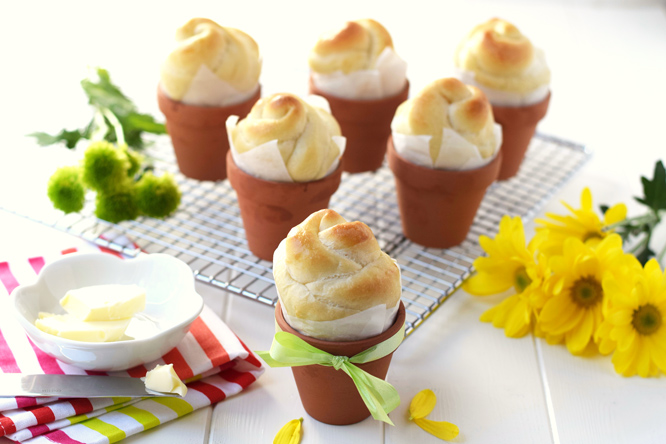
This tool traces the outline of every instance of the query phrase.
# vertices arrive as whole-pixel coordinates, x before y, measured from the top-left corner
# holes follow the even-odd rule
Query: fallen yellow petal
[[[450,441],[457,437],[459,433],[459,428],[454,424],[443,421],[433,421],[423,418],[417,418],[413,421],[426,432],[443,440]]]
[[[436,403],[436,396],[433,391],[429,389],[425,389],[416,394],[412,400],[409,408],[410,418],[408,419],[413,420],[423,418],[433,411]]]
[[[278,432],[274,439],[273,444],[299,444],[301,441],[302,433],[302,429],[301,425],[304,418],[298,418],[290,421],[283,426]]]

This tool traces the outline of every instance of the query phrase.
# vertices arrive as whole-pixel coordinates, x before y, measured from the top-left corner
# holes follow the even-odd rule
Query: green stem
[[[90,141],[99,141],[103,140],[105,136],[108,129],[108,125],[106,123],[104,115],[99,109],[96,109],[95,112],[92,126],[94,129],[90,136]]]
[[[107,108],[100,108],[100,110],[111,124],[113,126],[116,137],[117,143],[118,146],[122,146],[126,144],[123,130],[122,126],[120,122],[114,114]]]
[[[643,215],[637,216],[631,218],[627,218],[623,220],[610,225],[604,227],[604,230],[607,231],[612,230],[618,227],[630,225],[635,222],[643,223],[651,225],[659,221],[659,216],[653,212],[650,212]]]
[[[630,253],[634,255],[639,252],[644,248],[648,247],[649,246],[650,236],[649,232],[642,240],[631,249]]]
[[[666,244],[659,253],[657,257],[657,259],[660,264],[663,263],[663,260],[666,255]]]

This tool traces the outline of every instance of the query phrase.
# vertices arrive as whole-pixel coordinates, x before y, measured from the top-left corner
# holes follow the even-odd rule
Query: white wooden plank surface
[[[501,331],[477,319],[498,298],[480,299],[458,291],[410,337],[405,341],[395,354],[391,369],[391,381],[400,392],[402,403],[392,418],[397,426],[385,428],[387,444],[413,442],[433,443],[441,442],[407,421],[409,404],[413,396],[421,390],[428,388],[436,393],[438,400],[437,406],[428,419],[451,422],[459,426],[461,434],[457,442],[478,443],[551,443],[551,435],[541,381],[532,339],[528,337],[516,340],[508,340]]]

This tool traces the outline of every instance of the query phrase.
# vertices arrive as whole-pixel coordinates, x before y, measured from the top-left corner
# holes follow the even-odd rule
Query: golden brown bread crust
[[[261,61],[257,44],[249,35],[237,29],[221,26],[212,20],[204,18],[193,18],[176,31],[177,46],[164,62],[161,69],[161,84],[167,94],[174,100],[180,100],[186,93],[192,80],[202,65],[206,66],[222,80],[226,82],[239,91],[249,91],[256,87],[261,69]]]
[[[543,60],[543,66],[538,69],[531,69],[535,60],[541,64],[543,56],[541,52],[535,49],[529,39],[525,36],[513,24],[498,18],[494,18],[486,22],[476,26],[459,46],[456,52],[455,61],[457,68],[475,73],[475,80],[481,85],[503,91],[509,91],[521,93],[527,92],[549,83],[550,79],[550,73]]]
[[[381,24],[371,19],[362,19],[345,23],[343,27],[335,31],[323,34],[316,43],[309,56],[309,66],[315,72],[323,74],[329,74],[337,71],[341,71],[346,74],[354,71],[374,68],[377,58],[386,47],[393,48],[391,36]]]
[[[399,133],[409,135],[430,135],[430,152],[433,162],[437,159],[442,141],[442,132],[445,127],[454,130],[471,143],[477,146],[483,158],[488,158],[494,154],[496,147],[496,142],[493,130],[494,124],[492,109],[485,95],[477,88],[466,85],[454,78],[443,78],[430,83],[413,98],[405,102],[398,107],[394,121],[393,130]]]
[[[325,321],[341,319],[378,305],[384,305],[388,308],[395,307],[399,303],[401,292],[400,272],[396,263],[381,250],[370,228],[362,222],[348,222],[333,210],[325,209],[312,214],[304,222],[293,228],[275,252],[273,268],[276,285],[284,308],[289,316],[315,321]]]
[[[340,127],[335,119],[326,110],[310,105],[295,95],[287,93],[278,93],[260,100],[254,105],[250,113],[232,129],[231,136],[234,147],[238,153],[243,153],[272,140],[277,140],[280,152],[291,178],[297,182],[306,182],[320,179],[325,176],[341,153],[338,146],[331,137],[341,135]]]

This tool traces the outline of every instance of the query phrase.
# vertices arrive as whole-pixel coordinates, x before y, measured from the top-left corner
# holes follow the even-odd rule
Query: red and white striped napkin
[[[184,398],[107,398],[87,399],[0,397],[0,436],[25,443],[100,444],[112,443],[220,401],[242,391],[255,381],[264,371],[261,363],[233,332],[207,306],[179,345],[157,361],[122,372],[112,372],[114,376],[141,377],[157,364],[171,363],[179,377],[187,382],[188,392]],[[9,308],[11,291],[20,284],[33,282],[44,265],[62,254],[78,251],[100,251],[120,255],[112,250],[87,244],[80,247],[45,256],[0,263],[0,372],[35,374],[41,373],[58,374],[107,374],[98,372],[85,371],[57,360],[45,354],[30,341]]]

